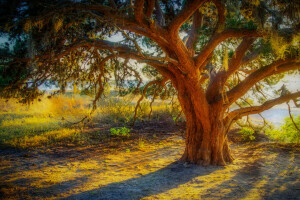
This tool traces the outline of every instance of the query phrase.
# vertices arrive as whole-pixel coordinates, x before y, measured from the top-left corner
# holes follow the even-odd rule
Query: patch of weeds
[[[145,142],[144,142],[143,138],[139,138],[138,144],[139,148],[143,148],[145,146]]]
[[[129,137],[130,135],[130,129],[126,128],[127,127],[124,127],[120,128],[111,128],[110,131],[111,136],[122,137]]]

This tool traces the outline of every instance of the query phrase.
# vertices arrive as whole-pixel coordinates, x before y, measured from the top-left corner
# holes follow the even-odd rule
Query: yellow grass
[[[114,123],[123,123],[124,126],[132,121],[133,119],[136,102],[139,97],[130,95],[121,98],[111,96],[106,99],[101,99],[98,103],[98,109],[90,117],[92,98],[76,95],[76,97],[72,96],[60,95],[49,99],[45,97],[40,101],[36,101],[30,105],[23,105],[14,100],[7,101],[0,98],[0,144],[20,148],[28,148],[56,144],[81,143],[86,145],[89,141],[89,136],[82,133],[83,127],[77,126],[77,131],[73,128],[66,129],[65,127],[79,121],[88,115],[91,124],[100,122],[109,124]],[[152,108],[151,118],[158,119],[159,117],[170,118],[177,116],[179,112],[178,106],[173,108],[168,101],[158,101],[153,103]],[[138,110],[138,119],[148,120],[150,113],[150,100],[144,100],[141,104]]]

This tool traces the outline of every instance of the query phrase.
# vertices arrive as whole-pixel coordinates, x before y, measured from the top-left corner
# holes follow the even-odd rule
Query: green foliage
[[[118,136],[123,137],[129,137],[130,135],[130,129],[126,128],[127,127],[123,127],[121,128],[111,128],[110,130],[111,136],[115,136],[120,137]]]
[[[243,141],[254,141],[256,139],[255,136],[255,132],[252,128],[248,127],[242,127],[240,131],[237,133],[240,133]]]
[[[142,69],[143,74],[148,78],[152,78],[158,76],[159,74],[159,73],[156,69],[149,65],[144,65]]]
[[[300,141],[300,133],[295,126],[292,121],[290,117],[286,117],[288,118],[285,118],[285,123],[277,129],[275,128],[270,128],[266,130],[266,135],[267,135],[272,139],[276,141],[282,142],[293,143],[299,143]],[[298,128],[299,126],[300,128],[300,115],[295,118],[293,115],[293,118]]]
[[[0,87],[3,88],[3,87],[16,82],[22,82],[29,74],[28,68],[25,63],[20,62],[22,63],[15,63],[11,65],[9,67],[5,65],[0,64]],[[11,50],[8,43],[4,43],[6,44],[0,46],[0,56],[13,56],[20,57],[22,58],[26,56],[26,50],[27,46],[26,44],[26,40],[22,40],[18,39],[20,40],[16,40],[14,45]],[[10,59],[1,59],[1,63],[5,63],[11,61]]]

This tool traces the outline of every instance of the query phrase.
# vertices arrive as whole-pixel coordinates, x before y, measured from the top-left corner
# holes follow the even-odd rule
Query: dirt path
[[[151,143],[146,140],[139,140],[129,143],[123,142],[118,148],[118,144],[97,145],[82,147],[64,147],[48,149],[26,151],[2,150],[0,154],[0,198],[5,199],[121,199],[208,199],[214,200],[219,199],[300,199],[300,146],[284,145],[269,143],[232,145],[232,151],[236,158],[234,164],[223,167],[201,167],[177,162],[184,149],[184,141],[180,136],[174,135],[163,139],[156,143]],[[111,145],[115,148],[109,148]]]

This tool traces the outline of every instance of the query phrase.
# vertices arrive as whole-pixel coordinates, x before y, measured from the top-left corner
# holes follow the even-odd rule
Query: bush
[[[128,137],[131,135],[129,133],[130,131],[131,130],[125,127],[120,128],[122,129],[118,128],[112,128],[110,129],[111,135],[111,136],[115,136]]]
[[[242,127],[240,131],[237,133],[240,133],[243,141],[252,141],[256,139],[255,136],[255,132],[252,128],[248,127]]]
[[[299,143],[300,141],[300,133],[295,126],[292,121],[290,117],[286,117],[288,118],[285,118],[285,123],[277,129],[274,128],[266,130],[266,135],[267,135],[272,139],[276,141],[282,142],[293,143]],[[298,128],[299,126],[300,128],[300,114],[297,118],[293,117],[294,120]]]

